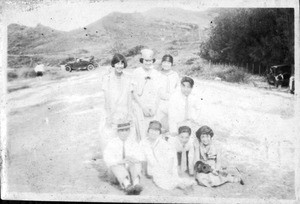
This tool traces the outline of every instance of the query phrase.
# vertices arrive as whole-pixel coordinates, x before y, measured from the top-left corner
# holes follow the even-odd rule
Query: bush
[[[225,76],[225,81],[229,82],[238,83],[242,82],[246,82],[246,79],[247,75],[244,71],[236,69],[234,70],[233,70],[226,75]]]
[[[127,57],[135,56],[139,54],[140,54],[141,50],[145,48],[145,46],[141,45],[137,45],[139,46],[136,46],[128,50],[124,53],[124,56]]]
[[[232,66],[214,66],[212,69],[213,75],[218,77],[225,81],[229,82],[238,83],[243,82],[247,82],[248,76],[248,74],[243,70],[236,68],[238,67]]]
[[[74,61],[76,59],[73,57],[69,57],[67,58],[62,61],[61,61],[59,65],[64,65],[71,61]]]
[[[196,66],[192,66],[189,70],[188,68],[184,73],[185,75],[192,76],[199,76],[199,74],[203,72],[203,67],[200,66],[202,65],[194,65]]]
[[[111,59],[109,58],[105,58],[101,60],[99,64],[102,66],[105,65],[110,65],[111,63]]]
[[[185,63],[185,64],[190,65],[192,65],[197,58],[190,58],[192,59],[188,59]]]
[[[18,74],[14,72],[9,71],[7,74],[7,80],[10,81],[14,80],[18,78]]]

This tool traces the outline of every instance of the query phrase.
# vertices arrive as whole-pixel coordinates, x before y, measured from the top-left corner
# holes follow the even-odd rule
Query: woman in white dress
[[[103,76],[102,89],[104,93],[105,99],[104,109],[101,120],[100,125],[101,147],[102,152],[108,141],[114,134],[112,128],[112,122],[114,118],[118,118],[120,114],[121,115],[127,114],[130,115],[132,111],[131,110],[131,78],[128,74],[122,71],[127,67],[127,62],[124,56],[120,54],[115,54],[111,62],[111,66],[115,71],[110,72]]]
[[[154,68],[154,64],[155,60],[153,51],[149,49],[145,49],[141,51],[142,57],[140,60],[142,66],[135,69],[133,73],[133,79],[132,83],[133,87],[133,96],[134,100],[133,105],[133,109],[135,117],[135,124],[138,131],[138,137],[142,140],[146,138],[146,134],[149,123],[152,120],[156,117],[157,110],[159,106],[160,98],[160,94],[163,87],[161,73]]]
[[[168,54],[163,56],[161,64],[161,71],[164,87],[164,88],[161,95],[159,106],[156,117],[158,121],[160,121],[162,125],[163,132],[168,131],[169,128],[168,123],[168,104],[170,97],[175,91],[179,89],[180,85],[180,79],[178,73],[173,70],[172,71],[173,61],[173,57]]]

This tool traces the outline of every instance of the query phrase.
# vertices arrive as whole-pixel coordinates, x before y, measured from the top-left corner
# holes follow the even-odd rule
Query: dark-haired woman
[[[209,127],[205,125],[201,127],[196,131],[196,135],[197,141],[194,142],[195,148],[195,153],[194,157],[195,167],[195,177],[199,185],[210,187],[216,187],[228,182],[235,183],[239,183],[245,185],[241,177],[230,174],[221,168],[221,152],[219,148],[215,146],[213,138],[214,134],[213,130]],[[204,169],[203,167],[204,165],[209,166]]]
[[[103,76],[102,85],[102,89],[104,93],[105,99],[105,104],[104,106],[105,110],[102,116],[100,131],[102,142],[101,140],[102,145],[101,149],[103,150],[104,147],[107,143],[109,139],[113,134],[112,125],[112,121],[117,118],[121,115],[127,114],[131,114],[131,78],[128,74],[123,71],[127,66],[127,62],[124,56],[120,54],[115,54],[112,59],[111,62],[112,71],[107,74]]]
[[[157,113],[157,120],[159,120],[162,124],[163,128],[163,132],[168,130],[168,103],[171,95],[179,88],[180,84],[180,79],[178,73],[173,70],[172,71],[173,62],[173,58],[171,55],[167,54],[162,57],[161,66],[161,72],[164,86],[164,90],[162,90],[161,99]]]

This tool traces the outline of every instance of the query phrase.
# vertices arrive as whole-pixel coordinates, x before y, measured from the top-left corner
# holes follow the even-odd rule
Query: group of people
[[[201,121],[201,103],[193,92],[194,81],[191,77],[185,76],[180,79],[179,74],[172,69],[174,58],[170,55],[164,55],[160,63],[161,71],[154,68],[155,59],[153,49],[142,49],[140,59],[141,67],[136,68],[131,75],[123,71],[127,66],[127,62],[124,56],[120,54],[115,54],[111,62],[112,71],[104,75],[102,83],[105,99],[105,113],[101,122],[100,133],[102,143],[103,159],[107,167],[110,176],[127,194],[132,195],[140,194],[143,189],[141,182],[142,174],[146,178],[151,179],[160,188],[170,190],[177,188],[186,189],[198,184],[207,187],[219,186],[227,182],[239,182],[243,184],[241,177],[229,174],[221,168],[220,160],[221,156],[213,142],[214,131],[209,127],[202,124],[206,121]]]

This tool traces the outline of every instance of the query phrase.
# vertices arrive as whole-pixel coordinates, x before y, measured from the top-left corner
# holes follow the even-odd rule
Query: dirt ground
[[[54,80],[50,80],[46,77],[40,80],[35,79],[9,82],[8,87],[13,91],[8,94],[8,187],[8,192],[58,193],[75,194],[102,194],[123,195],[122,191],[107,182],[105,175],[105,167],[101,158],[100,149],[99,123],[103,107],[104,99],[101,90],[101,79],[104,72],[101,68],[91,72],[82,72],[70,73],[71,77]],[[262,198],[295,199],[294,184],[294,160],[295,148],[293,142],[295,135],[294,111],[295,97],[291,94],[256,88],[246,85],[232,84],[219,81],[213,81],[197,80],[194,91],[203,99],[202,122],[212,127],[215,132],[215,141],[223,147],[224,164],[229,170],[238,167],[242,173],[246,185],[232,184],[226,184],[217,188],[208,188],[195,186],[193,191],[185,192],[180,190],[168,191],[159,189],[149,180],[143,178],[144,190],[141,195],[160,196],[180,196],[226,198]]]

